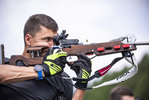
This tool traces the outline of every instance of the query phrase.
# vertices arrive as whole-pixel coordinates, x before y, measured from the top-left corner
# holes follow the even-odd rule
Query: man
[[[23,61],[19,61],[17,62],[17,66],[7,65],[1,65],[0,68],[0,98],[3,100],[57,100],[60,98],[63,100],[83,100],[83,95],[84,97],[85,90],[80,89],[76,89],[76,91],[73,97],[72,99],[72,97],[73,89],[71,84],[70,86],[71,81],[65,80],[60,76],[64,76],[67,77],[69,76],[64,72],[63,71],[64,66],[65,68],[67,53],[65,52],[59,52],[55,54],[49,55],[48,51],[46,50],[41,53],[41,56],[44,56],[44,59],[42,65],[32,66],[26,67],[24,62]],[[53,36],[57,36],[58,25],[57,24],[52,18],[46,15],[42,14],[38,14],[31,16],[26,23],[24,29],[24,36],[25,46],[24,51],[22,55],[28,58],[31,58],[31,54],[27,53],[27,48],[34,46],[43,46],[49,48],[50,48],[55,45],[54,44],[53,40]],[[81,59],[80,59],[73,64],[72,69],[76,72],[77,76],[82,78],[83,75],[82,72],[84,69],[88,78],[91,72],[91,63],[89,58],[84,55],[80,54]],[[87,82],[76,82],[76,86],[79,88],[84,88],[87,86]],[[37,66],[41,68],[43,70],[38,71]],[[36,73],[39,72],[41,73]]]
[[[113,88],[110,93],[110,100],[135,100],[135,98],[133,92],[128,88],[124,86],[118,86],[114,88]]]

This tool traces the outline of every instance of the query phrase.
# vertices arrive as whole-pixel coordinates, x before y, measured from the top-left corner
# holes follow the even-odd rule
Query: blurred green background
[[[106,86],[95,89],[89,90],[87,90],[85,96],[84,100],[109,100],[110,94],[111,89],[118,85],[122,85],[126,86],[131,89],[134,93],[135,97],[139,97],[139,95],[142,99],[143,100],[149,100],[149,77],[148,79],[149,75],[149,55],[147,54],[145,55],[144,55],[143,59],[139,62],[138,67],[139,67],[138,69],[138,73],[133,77],[124,82],[114,85]],[[107,74],[102,80],[98,82],[94,82],[93,86],[94,85],[95,86],[102,83],[103,82],[113,79],[120,75],[129,70],[127,66],[126,68],[119,72],[115,72],[111,74]]]

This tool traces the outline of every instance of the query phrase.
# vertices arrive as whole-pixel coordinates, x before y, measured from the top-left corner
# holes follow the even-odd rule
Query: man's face
[[[34,37],[32,37],[30,46],[43,46],[49,48],[51,48],[53,45],[54,47],[53,36],[57,36],[57,32],[53,32],[52,30],[45,27],[41,26],[41,30],[38,32],[37,33]]]
[[[121,100],[135,100],[135,97],[133,96],[123,96],[122,95]]]

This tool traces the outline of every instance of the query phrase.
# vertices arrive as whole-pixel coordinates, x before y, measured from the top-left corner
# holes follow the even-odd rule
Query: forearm
[[[83,100],[84,98],[85,90],[77,89],[76,90],[76,91],[72,99],[73,100]]]
[[[31,79],[37,78],[38,76],[37,72],[34,71],[34,67],[21,67],[9,65],[1,65],[0,68],[0,84],[6,84],[11,83],[18,82]]]

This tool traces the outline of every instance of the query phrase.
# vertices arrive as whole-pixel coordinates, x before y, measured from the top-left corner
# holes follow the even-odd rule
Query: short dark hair
[[[55,20],[51,18],[51,17],[44,14],[37,14],[30,16],[26,23],[25,22],[24,31],[24,40],[27,33],[28,34],[29,33],[33,38],[35,36],[38,31],[40,31],[40,26],[43,26],[47,28],[52,30],[53,32],[57,32],[58,28],[58,26]]]
[[[110,100],[121,100],[121,97],[124,96],[134,96],[133,92],[131,91],[132,90],[125,86],[118,86],[114,88],[113,88],[110,93]]]

